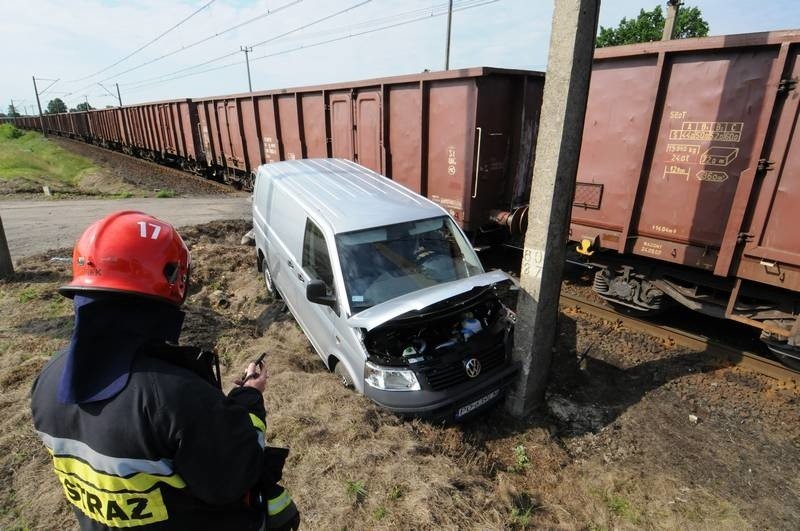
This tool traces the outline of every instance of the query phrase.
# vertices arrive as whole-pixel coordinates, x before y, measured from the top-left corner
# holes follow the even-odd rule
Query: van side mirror
[[[306,294],[307,300],[313,303],[324,305],[336,309],[336,297],[329,295],[326,284],[321,280],[310,280],[306,286]]]

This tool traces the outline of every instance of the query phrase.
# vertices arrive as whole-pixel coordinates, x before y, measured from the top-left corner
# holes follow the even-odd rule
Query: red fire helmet
[[[71,298],[77,293],[91,291],[118,292],[157,298],[178,305],[183,303],[187,293],[191,259],[187,246],[172,225],[144,213],[135,211],[121,211],[109,215],[89,226],[76,243],[73,254],[73,278],[71,283],[59,289],[60,293]]]

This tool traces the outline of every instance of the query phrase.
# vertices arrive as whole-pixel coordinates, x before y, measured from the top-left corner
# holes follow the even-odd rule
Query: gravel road
[[[50,250],[73,246],[77,238],[89,224],[109,213],[120,210],[139,210],[169,222],[178,227],[225,219],[249,219],[251,215],[251,203],[249,195],[238,195],[232,196],[219,196],[180,198],[143,198],[100,200],[27,201],[0,201],[0,214],[13,260]]]

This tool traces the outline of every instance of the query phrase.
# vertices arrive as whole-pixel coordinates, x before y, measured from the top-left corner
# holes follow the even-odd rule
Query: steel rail
[[[571,307],[589,314],[609,321],[618,322],[627,328],[649,334],[690,349],[707,352],[710,358],[728,362],[733,365],[752,371],[777,380],[800,385],[800,372],[755,353],[731,346],[710,338],[667,326],[661,325],[635,317],[623,314],[597,303],[572,295],[561,293],[560,303],[561,307]]]

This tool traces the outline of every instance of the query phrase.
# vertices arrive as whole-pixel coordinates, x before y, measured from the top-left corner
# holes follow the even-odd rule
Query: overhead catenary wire
[[[449,9],[449,1],[428,7],[376,18],[352,24],[297,36],[295,39],[335,34],[339,34],[343,31],[349,32],[364,27],[370,27],[412,17],[416,21],[430,17],[439,15],[436,11],[440,9]],[[209,60],[176,70],[166,74],[162,74],[134,82],[120,83],[121,86],[137,88],[152,81],[162,80],[183,72],[187,72],[238,54],[240,50],[219,56]],[[289,36],[322,20],[318,20],[311,24],[307,24],[261,42],[249,46],[257,47]],[[470,7],[480,7],[486,0],[463,0],[457,4],[461,7],[457,11]],[[220,66],[219,69],[243,63],[238,62]],[[326,20],[336,15],[322,17]],[[441,14],[447,13],[444,10]]]
[[[250,58],[251,62],[287,54],[328,44],[406,25],[428,19],[447,15],[447,10],[440,13],[433,13],[415,18],[362,31],[339,36],[329,39],[299,46],[272,53]],[[127,90],[128,93],[134,93],[159,84],[223,69],[243,64],[245,61],[238,61],[195,72],[189,73],[143,84]],[[466,5],[453,8],[453,12],[459,12],[499,2],[501,0],[475,0]],[[176,72],[164,76],[172,76]]]
[[[154,38],[116,62],[104,68],[86,76],[72,80],[68,80],[68,82],[79,82],[93,77],[109,70],[125,61],[145,49],[185,23],[199,13],[207,8],[217,0],[211,0],[180,21],[169,28]]]
[[[42,90],[38,92],[37,96],[39,96],[43,95],[60,80],[58,79],[57,79],[35,78],[40,81],[51,81],[51,82],[47,87]]]
[[[318,37],[339,33],[343,31],[352,31],[364,27],[372,26],[389,22],[393,22],[401,18],[419,16],[430,13],[440,8],[447,7],[448,3],[446,2],[442,4],[437,4],[400,13],[396,13],[382,17],[379,17],[359,22],[349,23],[345,26],[341,26],[305,33],[299,36],[295,37],[295,39],[301,38]],[[460,1],[456,0],[456,4]]]
[[[304,0],[292,0],[291,2],[270,10],[230,27],[216,33],[172,51],[144,62],[136,66],[114,74],[109,77],[99,80],[102,82],[113,80],[124,74],[134,71],[194,47],[256,21],[276,13],[303,1]],[[96,82],[92,82],[82,88],[74,90],[73,93],[77,93],[87,89],[93,86]],[[235,55],[233,53],[227,55]]]
[[[102,79],[101,82],[112,80],[122,75],[139,69],[176,54],[192,48],[213,39],[221,36],[256,21],[272,15],[299,3],[304,0],[293,0],[288,3],[267,11],[254,17],[199,40],[147,61],[136,66],[115,74],[109,77]],[[238,51],[233,53],[239,53]]]
[[[363,0],[346,8],[324,16],[309,23],[305,24],[262,42],[247,46],[251,48],[262,45],[287,36],[312,26],[326,21],[346,13],[373,1],[371,0]],[[167,74],[162,74],[145,80],[141,80],[137,82],[123,83],[121,85],[126,86],[139,85],[147,82],[198,68],[238,54],[242,51],[240,49],[232,52],[216,57],[194,65],[177,70]]]

